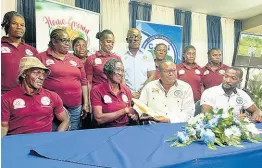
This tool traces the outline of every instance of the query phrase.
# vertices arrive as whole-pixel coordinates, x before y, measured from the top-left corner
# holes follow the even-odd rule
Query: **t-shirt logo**
[[[122,100],[126,103],[128,103],[128,98],[124,93],[122,96]]]
[[[6,47],[1,47],[1,53],[11,53],[11,52],[10,48]]]
[[[73,66],[77,66],[77,63],[75,61],[71,60],[68,62]]]
[[[25,101],[23,99],[19,98],[17,99],[15,99],[13,103],[14,109],[23,108],[25,107]]]
[[[159,89],[157,88],[152,88],[152,92],[154,93],[158,92],[156,93],[159,93]]]
[[[148,58],[146,55],[144,56],[143,57],[144,60],[148,60]]]
[[[242,97],[238,97],[237,96],[236,101],[238,104],[242,104],[243,102],[243,98]]]
[[[55,64],[54,60],[49,59],[47,60],[46,61],[46,65],[48,66],[52,64]]]
[[[219,69],[219,73],[222,75],[226,74],[225,73],[225,70],[221,69],[220,71]]]
[[[104,98],[103,98],[105,103],[112,103],[112,100],[110,96],[106,95],[105,94]]]
[[[50,105],[50,101],[51,102],[49,97],[45,96],[41,98],[41,104],[45,106],[46,106]]]
[[[33,54],[33,52],[31,50],[27,49],[25,51],[27,55],[32,56]]]
[[[195,71],[196,74],[200,74],[200,72],[197,68]]]
[[[96,58],[95,60],[95,64],[98,65],[98,64],[102,64],[102,60],[100,58]]]
[[[180,90],[176,90],[174,93],[175,96],[182,96],[183,92]]]
[[[179,75],[185,74],[185,70],[181,69],[183,70],[179,70]]]
[[[209,74],[209,70],[206,70],[204,73],[204,75],[208,75]]]

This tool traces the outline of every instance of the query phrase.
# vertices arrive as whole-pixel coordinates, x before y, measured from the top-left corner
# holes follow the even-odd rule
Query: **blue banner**
[[[162,43],[166,44],[168,48],[167,55],[171,57],[173,57],[172,58],[176,64],[180,64],[182,61],[182,31],[183,27],[182,26],[172,25],[165,25],[159,24],[143,21],[137,20],[136,23],[136,28],[140,30],[142,35],[142,39],[141,46],[144,49],[150,51],[154,56],[154,48],[158,43]]]

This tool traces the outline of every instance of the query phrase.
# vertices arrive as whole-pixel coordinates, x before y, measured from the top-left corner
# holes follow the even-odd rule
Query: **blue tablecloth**
[[[243,144],[245,148],[228,147],[224,148],[219,147],[216,151],[209,150],[203,143],[194,143],[189,146],[181,148],[174,147],[170,148],[170,143],[164,142],[167,138],[172,136],[176,131],[181,130],[182,124],[156,124],[148,126],[139,126],[89,130],[75,131],[59,133],[46,133],[26,135],[7,136],[2,139],[2,168],[16,168],[20,167],[25,168],[47,168],[51,167],[60,168],[104,167],[128,167],[132,168],[161,167],[226,167],[250,167],[254,166],[259,167],[262,165],[262,144],[256,144],[245,142]],[[262,124],[257,124],[257,128],[262,128]],[[35,152],[42,156],[35,156]]]

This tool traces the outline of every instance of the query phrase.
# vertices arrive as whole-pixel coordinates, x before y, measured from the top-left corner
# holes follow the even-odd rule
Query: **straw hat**
[[[19,78],[22,74],[23,74],[25,70],[27,70],[31,68],[40,68],[46,71],[46,73],[48,73],[49,75],[50,71],[47,67],[46,68],[39,59],[33,56],[29,56],[31,57],[25,57],[21,58],[19,66],[19,71],[18,80]]]

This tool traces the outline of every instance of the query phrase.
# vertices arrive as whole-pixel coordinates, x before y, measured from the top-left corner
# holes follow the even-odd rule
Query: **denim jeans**
[[[67,108],[67,107],[65,108],[69,111],[70,119],[70,130],[79,130],[80,128],[80,117],[82,110],[82,105],[72,108]]]

